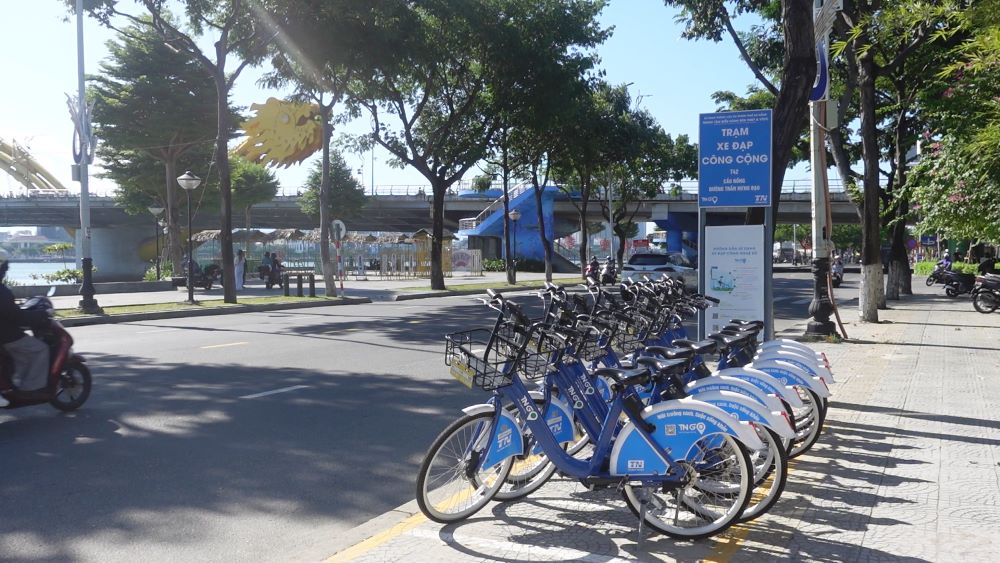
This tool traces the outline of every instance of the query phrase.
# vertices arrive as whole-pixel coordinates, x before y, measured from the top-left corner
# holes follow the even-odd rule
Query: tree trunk
[[[176,180],[178,176],[176,168],[176,157],[165,159],[166,189],[166,205],[165,221],[167,225],[166,250],[165,254],[169,257],[174,275],[179,275],[182,270],[184,252],[181,240],[179,224],[180,211],[177,205],[177,185]]]
[[[589,243],[589,232],[587,218],[587,211],[589,200],[589,178],[581,178],[581,202],[579,210],[579,218],[581,237],[581,242],[579,250],[581,265],[581,276],[586,281],[586,271],[588,263]]]
[[[542,207],[544,185],[539,187],[537,175],[534,171],[532,175],[534,195],[536,206],[536,216],[539,227],[539,237],[543,250],[545,269],[545,275],[547,283],[552,281],[552,260],[553,246],[551,240],[547,237],[545,232],[544,213]]]
[[[447,187],[440,179],[433,179],[432,184],[433,199],[432,206],[432,230],[431,253],[431,290],[442,290],[446,289],[444,281],[442,244],[443,234],[443,216],[444,200]]]
[[[617,223],[615,223],[613,229],[614,233],[618,236],[618,248],[616,249],[617,267],[620,273],[622,270],[627,236],[625,230]]]
[[[901,107],[895,133],[896,180],[894,189],[897,193],[895,214],[896,222],[893,226],[892,239],[892,249],[890,271],[891,288],[898,299],[900,295],[912,295],[912,276],[910,272],[908,254],[905,242],[906,232],[906,218],[909,213],[909,203],[906,182],[907,175],[906,146],[906,130],[908,126],[906,107]],[[905,86],[898,84],[900,106],[905,105]]]
[[[319,215],[320,227],[320,244],[322,272],[327,297],[337,295],[334,265],[331,259],[330,244],[331,217],[330,202],[331,179],[330,174],[330,141],[332,134],[332,125],[330,121],[331,108],[321,103],[320,109],[322,124],[322,162]]]
[[[501,129],[499,142],[501,153],[501,170],[502,182],[504,215],[503,228],[505,251],[506,278],[509,285],[516,285],[516,265],[515,261],[516,253],[516,249],[512,247],[511,240],[511,232],[510,209],[509,186],[510,174],[508,156],[508,144],[507,129]],[[514,227],[516,230],[516,223]]]
[[[782,0],[782,27],[785,46],[779,92],[774,109],[771,172],[772,176],[771,193],[773,216],[777,217],[783,180],[793,148],[807,122],[809,97],[816,74],[816,61],[812,3],[804,0]],[[764,224],[764,207],[748,208],[746,224]],[[775,225],[771,225],[772,233]]]
[[[220,205],[220,231],[219,240],[221,248],[224,303],[237,303],[235,285],[234,258],[232,232],[231,172],[229,158],[228,142],[230,126],[230,117],[228,105],[228,90],[223,68],[220,64],[215,75],[215,80],[217,91],[217,119],[218,133],[216,141],[216,163],[219,175]]]
[[[876,95],[875,83],[876,79],[876,68],[873,49],[868,49],[859,58],[859,83],[861,114],[861,130],[864,172],[864,194],[862,216],[862,270],[861,289],[859,297],[859,316],[862,321],[871,322],[878,322],[879,301],[884,298],[880,249],[880,224],[879,207],[880,203],[879,168],[880,155],[877,134]]]

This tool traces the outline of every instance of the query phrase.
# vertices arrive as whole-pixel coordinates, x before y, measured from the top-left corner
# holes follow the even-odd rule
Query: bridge
[[[153,237],[153,216],[144,213],[130,215],[111,197],[91,197],[91,221],[94,261],[100,266],[95,277],[102,280],[135,279],[149,265],[139,258],[139,245]],[[409,189],[404,193],[378,194],[370,197],[366,206],[357,214],[341,217],[352,231],[387,231],[410,232],[431,226],[431,198],[421,189]],[[25,196],[0,198],[0,226],[60,226],[72,231],[79,227],[79,196],[63,190],[35,191]],[[481,237],[479,247],[490,254],[499,254],[501,207],[494,192],[456,192],[445,197],[445,228]],[[685,190],[630,204],[636,221],[654,221],[669,231],[668,244],[680,248],[682,236],[690,238],[698,208],[695,190],[689,185]],[[248,225],[242,213],[234,212],[234,227],[248,226],[254,229],[286,228],[314,229],[318,220],[301,212],[298,196],[281,196],[252,207]],[[572,197],[549,187],[543,207],[547,231],[561,237],[578,230],[578,212]],[[518,256],[533,257],[540,254],[537,240],[537,219],[531,190],[522,190],[512,205],[521,208],[523,218],[516,227],[522,236],[516,237]],[[793,189],[782,194],[778,218],[779,223],[809,223],[811,215],[810,195],[803,187],[792,184]],[[831,193],[833,221],[858,223],[856,207],[841,190]],[[218,229],[219,218],[216,210],[200,210],[195,213],[193,224],[196,230]],[[600,204],[594,200],[589,208],[589,221],[602,221]],[[744,211],[734,211],[724,220],[739,223]],[[470,230],[460,222],[475,217],[478,229]]]
[[[352,231],[388,231],[411,232],[431,225],[429,195],[371,195],[366,206],[359,214],[343,218]],[[0,198],[0,227],[19,226],[59,226],[72,229],[79,227],[79,195],[64,191],[58,193]],[[301,211],[298,196],[281,196],[251,207],[250,227],[259,229],[280,228],[312,229],[317,227],[317,220]],[[92,197],[90,199],[92,228],[149,227],[153,218],[147,214],[130,215],[110,197]],[[697,213],[696,194],[685,191],[675,195],[661,195],[656,198],[635,202],[636,220],[653,221],[664,218],[668,212]],[[446,196],[445,207],[445,227],[457,231],[460,220],[477,216],[496,202],[494,197],[467,193]],[[782,193],[778,219],[779,223],[809,223],[811,219],[811,201],[809,193],[800,190]],[[859,223],[856,208],[844,192],[832,192],[832,208],[834,223]],[[193,222],[196,229],[218,229],[219,217],[215,210],[195,211]],[[553,210],[558,219],[575,220],[578,211],[570,200],[554,202]],[[592,200],[589,214],[594,221],[600,220],[600,204]],[[244,227],[242,214],[234,211],[234,227]],[[183,221],[185,211],[182,205],[181,216]]]

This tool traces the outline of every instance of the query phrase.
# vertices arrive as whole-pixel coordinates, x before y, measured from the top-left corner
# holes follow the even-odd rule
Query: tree
[[[474,1],[433,0],[419,3],[390,2],[368,11],[369,31],[362,38],[366,70],[357,74],[355,97],[373,119],[373,140],[391,153],[402,164],[412,166],[428,180],[432,189],[431,288],[444,289],[441,246],[443,235],[443,207],[446,191],[486,154],[489,143],[501,125],[500,105],[506,95],[514,94],[516,86],[529,84],[531,58],[519,58],[520,53],[531,52],[535,33],[559,17],[589,22],[586,29],[597,28],[592,19],[604,3],[600,1],[514,0]],[[592,33],[582,39],[576,32],[555,38],[549,46],[562,53],[591,48],[598,38]]]
[[[236,303],[234,276],[234,255],[232,241],[232,182],[228,146],[232,124],[229,105],[229,95],[234,83],[245,68],[263,57],[274,32],[256,18],[249,0],[183,0],[184,10],[188,32],[170,18],[165,2],[161,0],[134,0],[147,13],[142,15],[121,10],[119,0],[87,0],[84,9],[104,25],[121,33],[128,33],[117,23],[123,21],[130,25],[156,33],[166,45],[194,59],[207,75],[211,77],[216,89],[216,121],[215,162],[219,177],[220,207],[220,242],[222,249],[224,299],[225,303]],[[214,53],[205,53],[196,40],[208,30],[215,34]],[[238,53],[241,60],[232,71],[226,69],[231,54]],[[74,2],[67,0],[67,4],[72,8]]]
[[[352,217],[356,217],[367,202],[364,188],[353,174],[350,168],[340,153],[331,152],[329,171],[330,190],[327,204],[328,208],[327,216],[342,219],[349,222]],[[321,194],[323,173],[323,164],[319,161],[314,166],[307,179],[299,203],[303,212],[313,217],[320,217]]]
[[[774,214],[777,215],[784,175],[791,159],[792,149],[798,141],[807,121],[809,96],[816,73],[816,62],[813,17],[813,2],[809,0],[712,0],[663,0],[666,5],[681,8],[680,19],[686,22],[685,38],[721,41],[724,32],[733,40],[744,60],[764,88],[774,96],[774,123],[771,166],[772,174],[771,198]],[[766,24],[755,33],[740,35],[732,24],[732,17],[752,12],[763,18]],[[782,52],[782,61],[776,84],[766,75],[759,62],[768,56],[773,60]],[[775,37],[779,28],[782,40],[779,48],[775,42],[761,42],[753,44],[760,48],[751,53],[747,47],[746,37],[761,37],[765,33]],[[747,215],[747,224],[763,224],[763,208],[750,208]]]
[[[117,40],[108,42],[109,58],[100,64],[101,75],[90,78],[94,103],[95,132],[102,142],[97,153],[105,163],[105,176],[119,181],[119,199],[143,201],[141,207],[126,206],[128,212],[146,214],[149,206],[164,207],[167,226],[167,254],[174,263],[180,263],[182,255],[176,180],[179,160],[191,152],[211,144],[215,128],[211,122],[216,109],[212,99],[213,83],[196,62],[185,54],[168,47],[150,27],[131,25],[118,35]],[[159,163],[159,173],[149,178],[146,159],[151,159]],[[144,179],[138,182],[134,181],[141,169]],[[133,198],[131,190],[139,190],[142,196]]]

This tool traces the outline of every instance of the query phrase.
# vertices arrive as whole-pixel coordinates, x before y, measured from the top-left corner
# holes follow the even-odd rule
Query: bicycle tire
[[[772,429],[761,426],[756,426],[757,433],[765,445],[765,449],[750,452],[750,459],[755,468],[754,481],[754,490],[750,501],[738,521],[745,522],[752,520],[768,512],[779,499],[786,485],[788,473],[788,461],[787,450],[780,437]]]
[[[488,468],[481,468],[476,474],[470,474],[469,468],[485,450],[489,441],[487,437],[495,416],[491,411],[469,415],[464,415],[452,423],[435,439],[421,463],[417,478],[417,503],[422,513],[434,522],[449,523],[464,519],[477,512],[490,501],[503,484],[512,464],[512,459],[508,458]],[[433,471],[441,454],[453,458],[444,460],[440,477],[434,477]],[[456,444],[449,444],[453,438],[458,438]]]
[[[792,447],[788,455],[789,459],[795,458],[809,450],[819,438],[825,419],[821,400],[816,393],[811,390],[800,387],[796,387],[804,404],[803,408],[795,409],[795,416],[793,420],[796,434],[796,438],[792,440]]]
[[[985,314],[993,313],[1000,305],[1000,299],[998,299],[997,295],[989,291],[980,290],[982,291],[977,292],[973,298],[973,305],[976,311]]]
[[[555,466],[544,453],[532,454],[535,442],[521,420],[516,406],[511,404],[505,408],[514,415],[515,419],[525,432],[525,454],[513,458],[510,470],[507,475],[504,483],[494,496],[494,500],[501,502],[508,502],[522,498],[532,493],[545,484],[556,470]],[[542,413],[545,409],[545,400],[535,398],[534,402]]]
[[[712,447],[713,455],[724,460],[716,463],[712,471],[697,474],[690,483],[666,490],[659,483],[646,486],[626,484],[622,492],[627,506],[638,518],[641,513],[642,497],[646,497],[645,502],[654,505],[646,509],[645,523],[660,533],[679,539],[697,539],[713,536],[725,530],[740,518],[751,497],[753,472],[749,456],[744,446],[731,436],[715,434],[703,437],[701,442],[722,436],[724,447]],[[713,510],[705,501],[715,501],[719,503],[718,509]],[[697,461],[688,460],[684,462],[697,466]],[[728,483],[721,483],[721,479],[733,479]]]

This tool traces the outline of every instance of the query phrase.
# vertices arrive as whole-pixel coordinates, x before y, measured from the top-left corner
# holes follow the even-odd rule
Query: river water
[[[11,280],[20,285],[51,285],[51,283],[41,279],[41,275],[54,273],[64,268],[74,268],[74,263],[71,259],[65,265],[61,262],[33,263],[18,262],[14,261],[10,263],[10,267],[7,274],[6,279]],[[37,280],[32,278],[32,274],[40,277]]]

